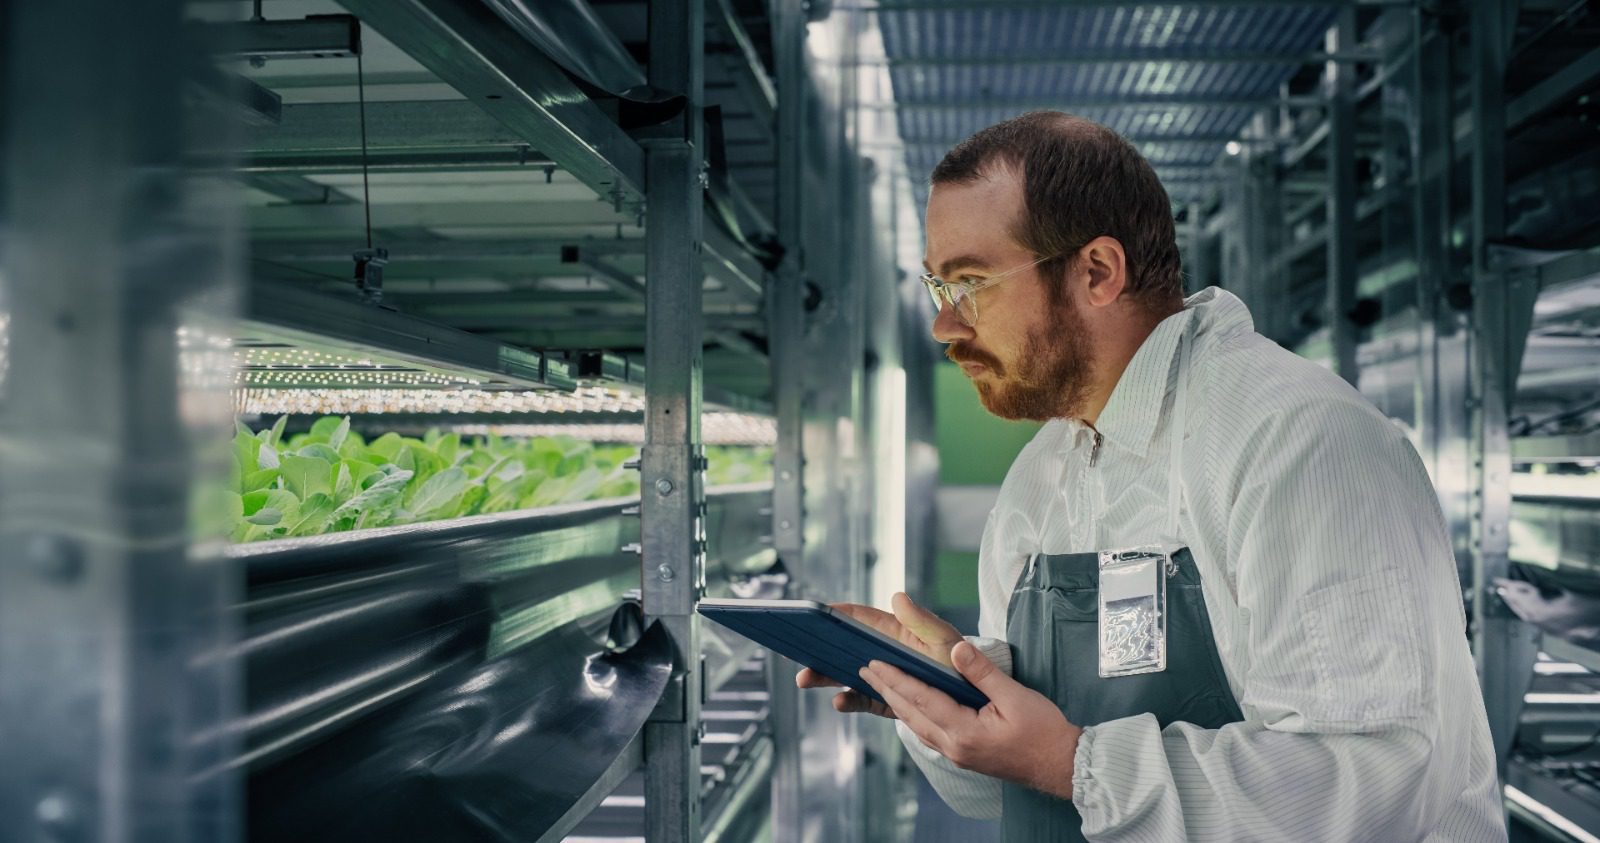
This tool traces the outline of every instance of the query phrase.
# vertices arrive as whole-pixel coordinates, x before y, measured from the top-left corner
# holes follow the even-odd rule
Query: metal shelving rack
[[[1340,373],[1408,432],[1431,472],[1449,525],[1469,611],[1473,646],[1512,813],[1529,826],[1562,838],[1572,829],[1542,812],[1547,806],[1590,834],[1600,827],[1600,791],[1564,766],[1532,762],[1548,749],[1570,750],[1600,726],[1600,712],[1591,699],[1593,654],[1519,617],[1503,582],[1543,565],[1595,564],[1591,500],[1528,496],[1529,467],[1572,476],[1595,464],[1593,402],[1600,371],[1594,314],[1600,288],[1594,205],[1574,201],[1583,191],[1552,188],[1594,170],[1593,128],[1585,114],[1600,76],[1600,51],[1594,50],[1594,21],[1574,7],[1478,1],[1450,6],[1371,9],[1338,6],[1325,40],[1328,60],[1315,78],[1303,73],[1282,88],[1279,108],[1259,112],[1217,168],[1219,187],[1190,207],[1188,265],[1203,279],[1214,273],[1249,302],[1261,332]],[[1524,427],[1562,418],[1564,425],[1522,434]]]
[[[856,728],[795,693],[789,671],[744,640],[700,625],[694,607],[703,594],[863,599],[875,522],[864,489],[896,490],[859,455],[899,429],[865,417],[867,348],[898,346],[897,322],[870,338],[860,312],[868,283],[894,277],[846,128],[855,94],[846,75],[816,65],[800,5],[684,0],[593,7],[579,36],[647,54],[642,88],[618,97],[518,32],[515,4],[417,0],[307,0],[250,21],[251,3],[193,4],[145,0],[81,10],[5,11],[4,146],[0,424],[17,449],[0,452],[0,525],[26,564],[0,566],[0,701],[7,744],[32,754],[2,774],[0,838],[95,834],[120,839],[305,839],[309,835],[514,839],[744,840],[762,830],[861,840],[871,821],[846,812],[894,766],[863,763]],[[184,538],[185,513],[236,413],[293,414],[296,427],[331,409],[370,431],[511,424],[639,430],[641,497],[236,546]],[[777,441],[773,482],[706,488],[704,453],[715,412]],[[858,759],[845,779],[801,757],[804,743]],[[57,73],[50,47],[81,37],[97,57]],[[353,254],[364,245],[387,249],[388,265],[352,283]],[[103,441],[78,463],[25,456]],[[850,11],[825,37],[849,45],[864,15]],[[224,66],[188,79],[208,51]],[[827,372],[808,363],[820,353],[842,355]],[[100,108],[91,87],[129,107]],[[86,371],[85,390],[59,388]]]

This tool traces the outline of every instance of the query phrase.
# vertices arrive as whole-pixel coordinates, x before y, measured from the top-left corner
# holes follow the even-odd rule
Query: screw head
[[[664,582],[671,582],[675,577],[675,571],[668,563],[663,563],[657,567],[658,578]]]
[[[659,478],[654,485],[659,495],[664,496],[670,495],[674,489],[674,486],[670,479],[664,478]]]

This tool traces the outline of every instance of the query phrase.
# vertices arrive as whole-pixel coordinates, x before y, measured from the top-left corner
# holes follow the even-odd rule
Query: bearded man
[[[1467,639],[1456,565],[1430,478],[1405,436],[1347,383],[1257,334],[1243,302],[1216,287],[1185,298],[1169,198],[1149,165],[1128,142],[1102,126],[1057,112],[1033,112],[986,129],[952,149],[934,171],[926,215],[926,283],[939,309],[932,330],[996,416],[1045,422],[1007,473],[980,545],[980,636],[966,641],[951,625],[898,594],[891,613],[853,604],[840,608],[967,676],[992,702],[976,711],[880,661],[862,672],[888,706],[847,690],[834,698],[837,710],[893,717],[909,751],[945,801],[965,816],[1000,818],[1006,841],[1482,841],[1507,839],[1494,755]],[[803,688],[837,684],[808,669],[796,678]]]

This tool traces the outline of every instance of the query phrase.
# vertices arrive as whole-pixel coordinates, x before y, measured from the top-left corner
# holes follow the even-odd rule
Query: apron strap
[[[1167,512],[1169,537],[1175,540],[1181,538],[1179,512],[1182,499],[1181,476],[1182,463],[1181,459],[1183,435],[1187,417],[1187,378],[1191,353],[1192,338],[1198,319],[1192,310],[1187,313],[1188,321],[1180,338],[1177,375],[1175,383],[1173,412],[1169,420],[1170,443]]]

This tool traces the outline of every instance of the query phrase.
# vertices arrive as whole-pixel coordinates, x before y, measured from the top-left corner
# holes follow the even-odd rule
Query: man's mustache
[[[998,359],[986,352],[957,343],[952,343],[946,347],[945,356],[954,363],[975,363],[985,366],[997,374],[1002,374],[1002,368]]]

